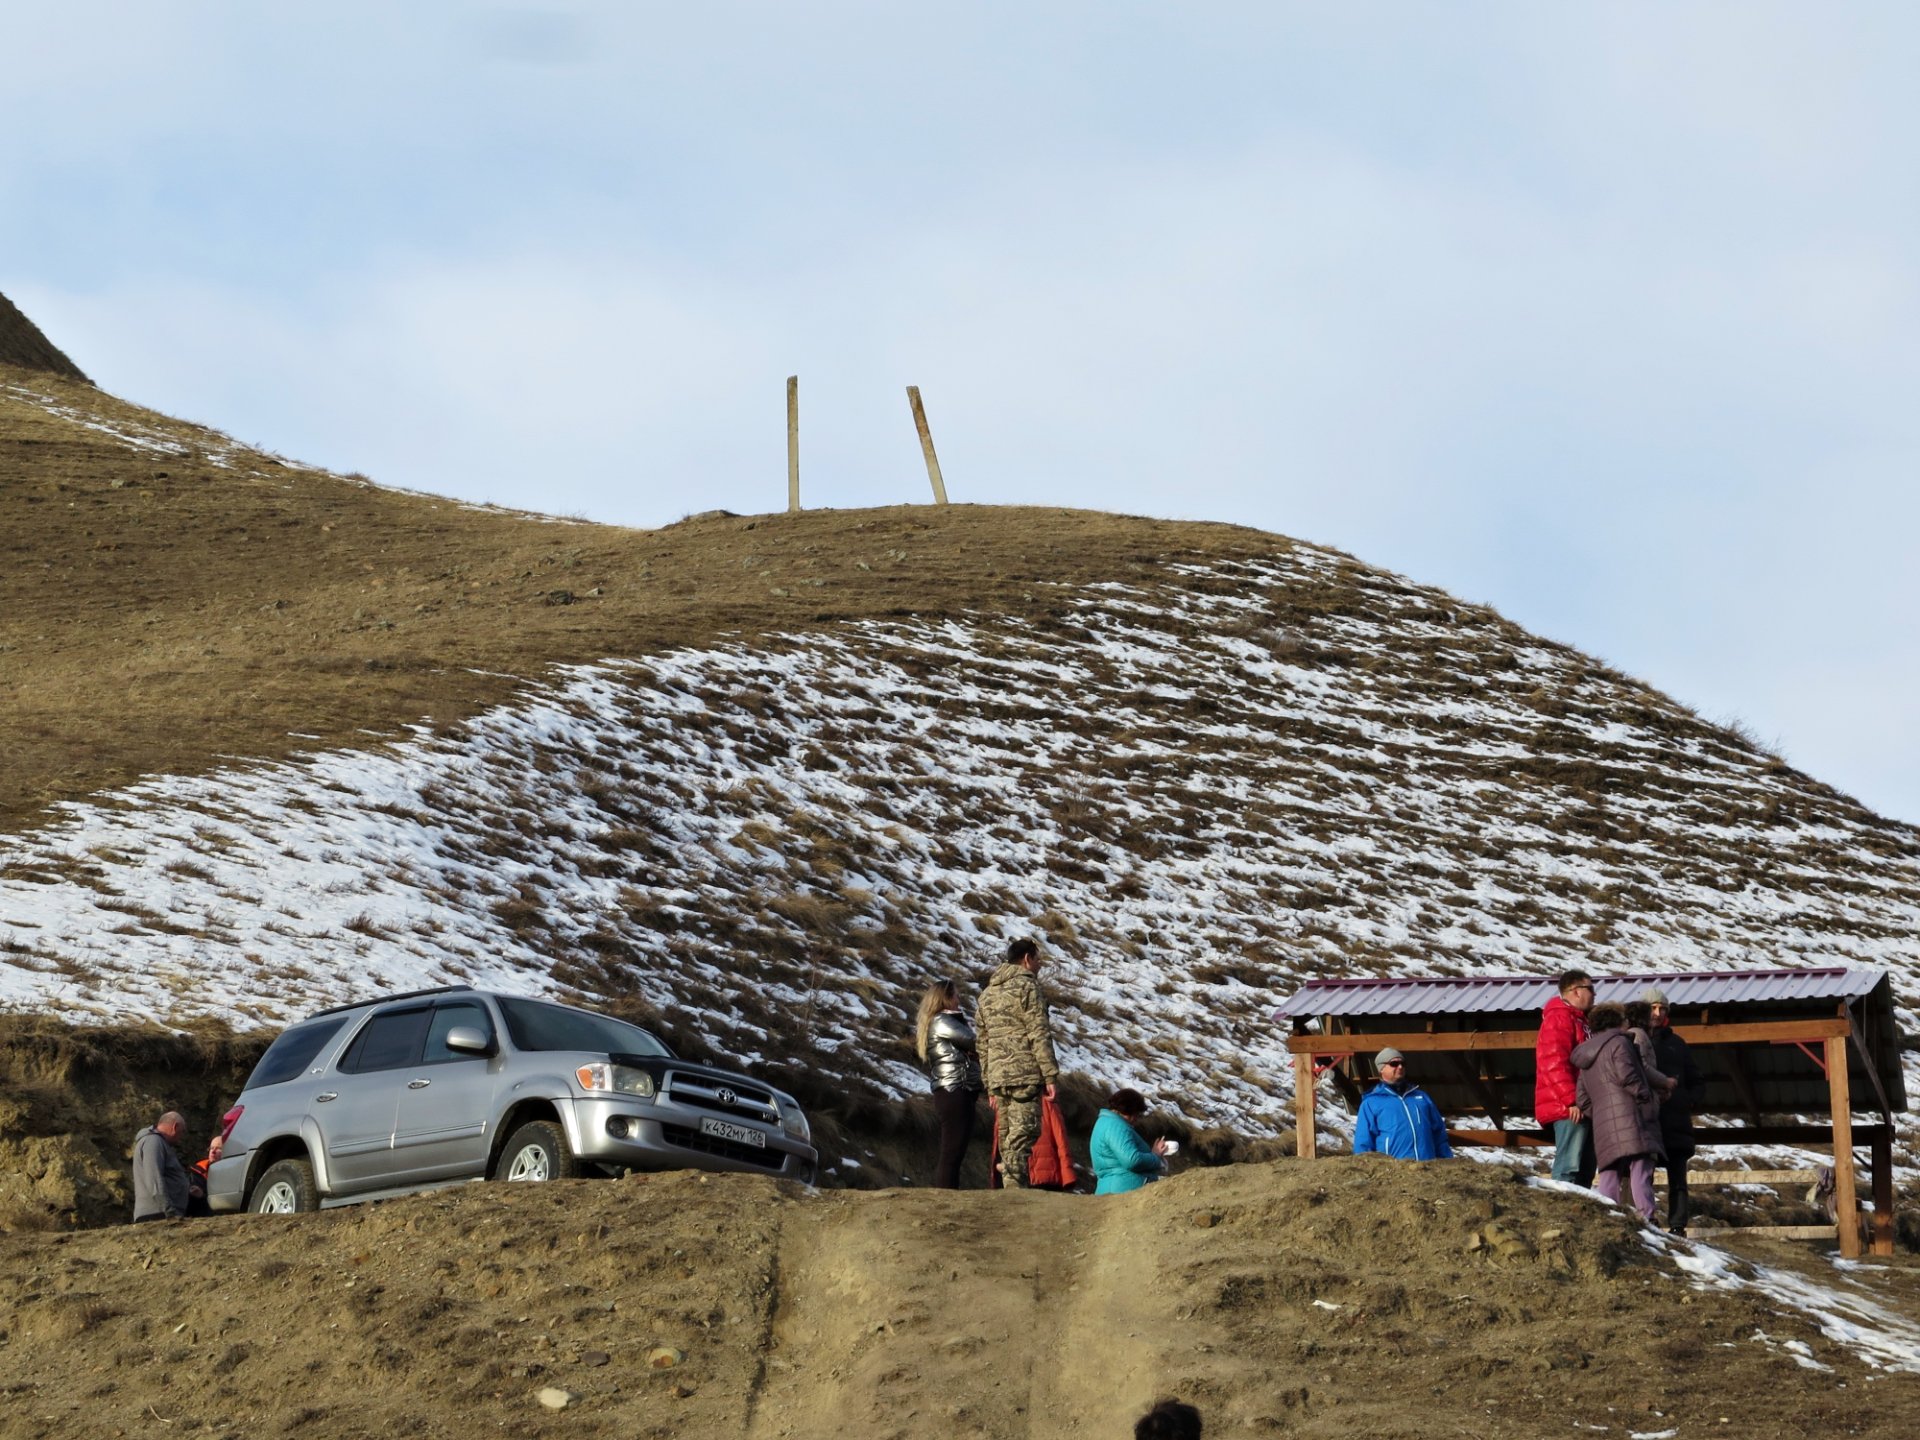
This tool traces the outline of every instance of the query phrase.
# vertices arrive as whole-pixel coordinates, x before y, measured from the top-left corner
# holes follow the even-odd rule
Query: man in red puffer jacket
[[[1544,1007],[1536,1044],[1536,1082],[1535,1115],[1538,1122],[1553,1129],[1555,1147],[1552,1178],[1584,1186],[1592,1183],[1594,1168],[1590,1120],[1576,1102],[1578,1075],[1570,1059],[1572,1051],[1589,1037],[1586,1013],[1594,1004],[1595,986],[1590,974],[1577,969],[1564,972],[1557,980],[1558,993]]]

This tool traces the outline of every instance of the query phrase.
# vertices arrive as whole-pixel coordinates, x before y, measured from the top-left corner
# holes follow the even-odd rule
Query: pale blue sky
[[[1139,4],[785,4],[339,5],[68,3],[0,21],[10,72],[0,111],[0,285],[107,389],[297,457],[408,487],[645,525],[704,508],[764,510],[784,504],[784,376],[802,374],[806,499],[846,507],[925,496],[902,387],[923,387],[952,495],[1238,521],[1343,547],[1593,652],[1718,718],[1742,718],[1793,762],[1887,812],[1920,820],[1920,582],[1908,562],[1920,444],[1920,171],[1913,71],[1920,12],[1897,5]]]

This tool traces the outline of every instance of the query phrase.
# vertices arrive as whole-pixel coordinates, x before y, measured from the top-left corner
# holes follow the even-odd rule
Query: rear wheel
[[[304,1159],[289,1159],[275,1163],[264,1172],[256,1183],[248,1207],[253,1214],[287,1214],[312,1212],[319,1208],[319,1197],[311,1163]]]
[[[493,1179],[507,1181],[534,1182],[575,1178],[581,1173],[578,1161],[569,1148],[564,1133],[557,1123],[542,1120],[529,1122],[518,1127],[509,1138],[494,1166]]]

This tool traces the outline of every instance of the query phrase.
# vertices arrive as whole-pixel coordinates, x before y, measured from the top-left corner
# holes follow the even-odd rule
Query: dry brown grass
[[[219,754],[275,758],[322,745],[356,745],[424,717],[444,728],[473,715],[556,665],[827,626],[847,619],[972,611],[1042,615],[1068,584],[1155,572],[1166,560],[1266,554],[1287,542],[1251,530],[1050,509],[904,506],[872,511],[708,518],[649,532],[548,520],[378,489],[243,451],[244,469],[208,464],[223,438],[117,400],[79,382],[0,364],[0,386],[24,386],[110,423],[150,426],[195,451],[184,458],[144,452],[0,391],[0,722],[8,738],[8,764],[0,770],[0,829],[31,823],[52,805],[150,774],[203,772]],[[575,603],[549,603],[564,588]]]

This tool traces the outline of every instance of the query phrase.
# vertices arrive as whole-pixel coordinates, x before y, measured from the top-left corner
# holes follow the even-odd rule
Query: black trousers
[[[934,1109],[939,1122],[939,1144],[933,1182],[934,1188],[959,1189],[959,1174],[975,1124],[977,1097],[973,1091],[936,1089],[933,1093]]]
[[[1670,1232],[1684,1230],[1691,1216],[1690,1197],[1687,1180],[1687,1166],[1693,1151],[1670,1151],[1666,1167],[1668,1187],[1667,1228]]]

